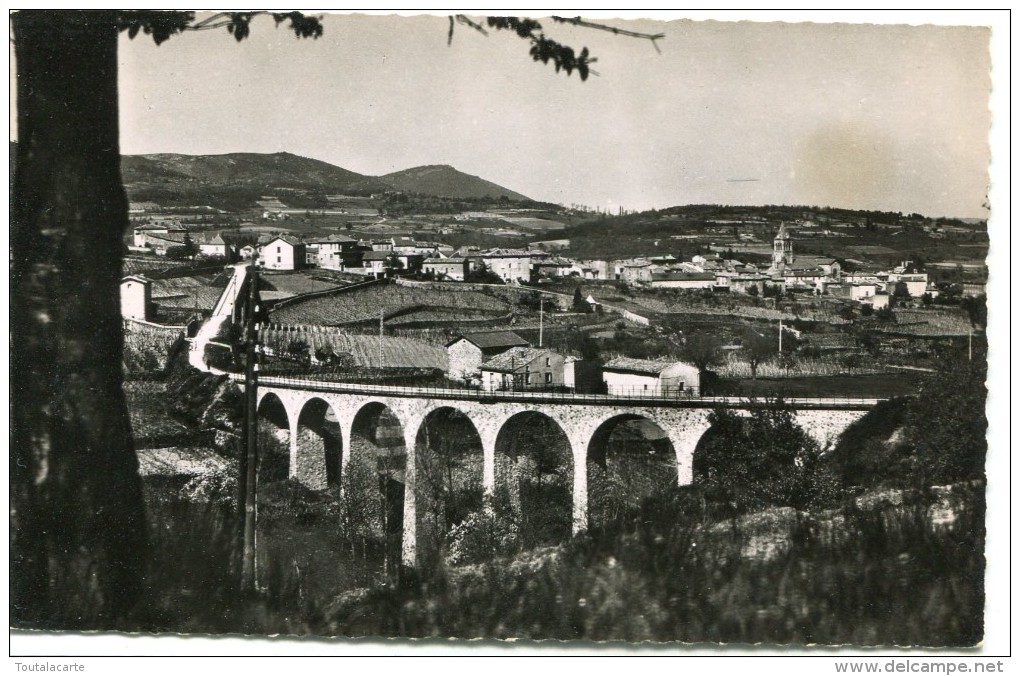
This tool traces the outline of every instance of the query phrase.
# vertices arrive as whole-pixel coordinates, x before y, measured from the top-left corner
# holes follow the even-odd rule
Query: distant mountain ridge
[[[254,153],[233,153],[218,155],[155,154],[122,156],[123,181],[130,195],[157,195],[171,193],[182,195],[204,195],[215,189],[247,194],[257,192],[269,195],[279,191],[303,191],[327,194],[368,194],[394,190],[448,198],[499,198],[504,195],[510,200],[529,200],[526,196],[481,178],[463,173],[448,165],[432,165],[412,168],[378,177],[367,176],[321,161],[283,152],[270,154]]]
[[[463,173],[448,165],[424,165],[384,175],[378,178],[401,191],[457,198],[489,198],[498,199],[503,196],[515,201],[530,201],[528,197],[476,176]]]

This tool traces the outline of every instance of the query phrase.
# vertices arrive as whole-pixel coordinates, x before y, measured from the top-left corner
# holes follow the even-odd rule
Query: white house
[[[486,391],[536,389],[564,386],[564,357],[548,349],[525,347],[514,347],[480,364],[481,388]]]
[[[216,233],[208,237],[204,237],[198,241],[199,253],[205,256],[227,258],[227,245],[220,233]]]
[[[608,394],[649,396],[677,397],[687,394],[696,395],[700,390],[700,372],[696,366],[684,362],[665,360],[650,360],[622,357],[618,357],[603,365],[603,379]]]
[[[538,255],[533,252],[511,249],[494,249],[479,255],[488,269],[506,282],[513,283],[520,281],[528,282],[531,278],[532,268],[532,259]]]
[[[279,270],[294,270],[303,267],[306,255],[304,243],[296,238],[284,235],[272,239],[261,248],[261,256],[263,264],[266,269]]]
[[[124,277],[120,284],[120,293],[122,317],[132,319],[148,320],[152,306],[151,299],[151,281],[143,276],[135,275]]]

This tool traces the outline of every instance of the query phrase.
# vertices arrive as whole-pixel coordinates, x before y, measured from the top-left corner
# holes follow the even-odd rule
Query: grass
[[[887,374],[875,374],[816,376],[811,375],[777,378],[759,376],[755,381],[749,378],[724,378],[713,391],[721,395],[807,397],[889,398],[916,394],[918,387],[918,378],[915,374],[907,373]]]
[[[849,503],[842,509],[815,513],[776,509],[718,522],[692,492],[680,491],[651,500],[604,530],[561,544],[466,566],[444,566],[419,573],[407,570],[386,582],[363,574],[358,557],[337,541],[330,500],[282,485],[263,510],[261,581],[266,589],[257,597],[243,598],[234,592],[237,558],[234,523],[220,506],[180,502],[150,495],[149,506],[155,541],[146,602],[134,626],[156,631],[273,633],[317,635],[767,643],[772,644],[971,646],[981,640],[983,603],[983,486],[963,485],[936,493],[904,493]],[[951,519],[933,518],[944,512],[949,495]]]

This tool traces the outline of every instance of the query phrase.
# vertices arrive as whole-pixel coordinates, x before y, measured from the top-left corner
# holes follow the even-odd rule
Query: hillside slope
[[[283,152],[274,154],[236,153],[220,155],[198,155],[164,154],[125,156],[121,159],[124,184],[129,188],[142,184],[179,184],[182,188],[201,185],[205,187],[249,186],[268,191],[279,188],[333,192],[343,192],[350,186],[357,183],[366,189],[386,189],[385,185],[363,175],[320,161]]]
[[[426,165],[384,175],[378,178],[397,190],[439,196],[458,198],[486,198],[499,199],[502,195],[513,201],[530,201],[528,197],[476,176],[463,173],[448,165]]]

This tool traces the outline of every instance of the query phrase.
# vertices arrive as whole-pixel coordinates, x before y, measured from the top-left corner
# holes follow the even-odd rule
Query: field
[[[959,310],[946,309],[926,310],[894,309],[896,320],[895,324],[881,325],[877,327],[878,330],[889,333],[918,336],[966,336],[972,330],[972,326],[966,314]]]
[[[342,284],[332,281],[327,281],[322,275],[316,276],[311,273],[302,272],[286,274],[275,274],[262,271],[260,278],[260,289],[265,288],[291,296],[327,290],[333,288],[340,288]]]
[[[510,305],[489,295],[473,291],[451,291],[403,287],[388,285],[370,287],[300,302],[273,311],[270,316],[273,323],[284,324],[308,324],[332,326],[378,321],[380,314],[387,317],[419,309],[442,310],[453,311],[446,316],[455,316],[457,311],[469,311],[474,319],[478,313],[494,319],[510,312]]]
[[[874,373],[870,374],[848,375],[780,377],[758,377],[755,381],[748,377],[723,379],[716,387],[715,393],[721,395],[757,396],[761,397],[782,396],[790,398],[801,397],[882,398],[914,395],[917,391],[918,375],[913,373]]]
[[[271,354],[280,355],[286,354],[292,342],[303,341],[308,344],[312,358],[320,350],[329,350],[336,354],[349,353],[354,357],[354,365],[372,367],[406,367],[447,369],[447,354],[442,346],[428,344],[408,338],[351,334],[338,331],[307,330],[299,327],[295,330],[267,329],[262,334],[263,343]]]

